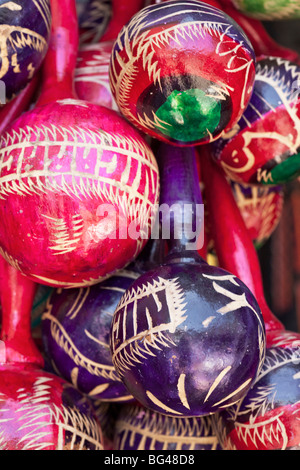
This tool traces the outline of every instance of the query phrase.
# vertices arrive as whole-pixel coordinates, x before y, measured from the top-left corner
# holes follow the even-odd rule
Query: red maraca
[[[267,343],[266,357],[262,368],[247,394],[235,405],[215,416],[217,433],[224,449],[254,450],[299,449],[300,435],[299,421],[300,409],[299,369],[300,365],[300,335],[290,331],[286,331],[281,323],[270,310],[265,299],[259,261],[250,237],[225,177],[220,168],[214,165],[209,153],[209,149],[201,149],[201,167],[202,177],[206,190],[207,206],[210,219],[217,256],[221,266],[241,278],[254,294],[262,310],[266,329]]]
[[[131,0],[128,2],[125,0],[111,0],[111,6],[112,10],[111,19],[104,33],[101,38],[101,41],[108,41],[116,39],[120,31],[123,27],[139,10],[143,8],[144,4],[144,0]]]
[[[136,130],[114,111],[75,98],[73,77],[76,64],[78,36],[75,0],[52,0],[53,19],[51,44],[44,65],[43,88],[36,107],[23,115],[8,128],[2,137],[0,155],[0,216],[3,223],[0,228],[0,249],[5,258],[25,274],[37,282],[60,287],[76,287],[96,283],[129,263],[141,250],[149,237],[148,230],[154,215],[159,192],[157,163],[151,150]],[[139,228],[139,234],[127,235],[131,224]]]
[[[31,337],[30,324],[30,316],[36,285],[17,270],[0,257],[0,293],[2,308],[2,326],[0,338],[0,394],[1,400],[0,419],[1,423],[0,442],[1,450],[103,450],[102,432],[94,410],[84,395],[78,392],[74,387],[55,375],[43,371],[43,359]]]

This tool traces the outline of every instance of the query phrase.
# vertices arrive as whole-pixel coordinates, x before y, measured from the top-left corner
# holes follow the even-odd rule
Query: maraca
[[[116,112],[75,98],[73,77],[76,63],[78,36],[75,0],[52,0],[52,36],[49,51],[44,63],[43,88],[36,107],[23,115],[10,126],[2,136],[0,154],[0,216],[2,223],[0,229],[0,242],[1,252],[6,259],[34,281],[56,287],[80,287],[96,283],[122,268],[138,255],[149,237],[149,229],[155,213],[159,190],[157,163],[151,150],[139,133]],[[140,228],[140,237],[128,235],[131,224]]]
[[[295,19],[300,18],[300,5],[298,0],[283,0],[285,1],[277,0],[272,1],[266,0],[220,0],[221,3],[225,5],[233,5],[237,9],[246,15],[257,19],[266,21],[279,20]]]
[[[270,310],[266,302],[259,261],[250,237],[225,177],[221,169],[215,165],[209,154],[209,149],[202,148],[200,153],[202,178],[206,189],[207,203],[216,251],[220,265],[239,277],[251,290],[255,296],[261,308],[265,323],[267,343],[266,356],[262,368],[247,394],[237,403],[214,417],[217,435],[224,449],[249,450],[258,450],[299,449],[300,435],[299,421],[300,409],[299,369],[300,365],[300,334],[285,330],[282,324]]]
[[[91,103],[106,107],[117,111],[118,109],[111,91],[109,84],[109,67],[110,59],[113,43],[113,41],[107,41],[94,44],[89,44],[81,46],[78,52],[77,65],[75,72],[75,90],[79,98],[80,99],[88,101]]]
[[[113,95],[122,114],[139,129],[153,137],[165,142],[182,146],[196,145],[214,141],[233,127],[241,117],[251,96],[255,77],[255,55],[250,42],[240,27],[220,10],[204,2],[189,0],[183,2],[175,0],[142,8],[120,32],[112,50],[110,70],[110,83]]]
[[[169,239],[169,252],[162,264],[139,277],[121,298],[113,316],[111,335],[112,360],[124,384],[138,402],[147,408],[167,415],[180,417],[201,416],[213,413],[239,400],[251,386],[263,362],[265,349],[265,332],[260,310],[251,292],[239,279],[222,269],[208,265],[197,253],[197,243],[203,221],[201,197],[195,159],[195,149],[191,147],[176,147],[161,143],[157,155],[160,166],[161,190],[160,208],[162,221],[162,239]]]
[[[282,184],[295,179],[300,175],[300,100],[299,95],[300,67],[286,60],[274,57],[265,57],[257,59],[255,86],[250,102],[239,122],[226,137],[220,139],[212,144],[214,158],[219,162],[230,179],[241,183],[252,184],[268,184],[273,185]]]
[[[31,336],[30,325],[30,316],[32,305],[37,285],[25,277],[17,270],[0,257],[0,293],[2,309],[2,325],[0,339],[0,386],[1,406],[0,411],[1,429],[0,450],[103,450],[102,431],[94,410],[84,395],[78,392],[74,387],[58,377],[43,370],[43,359]]]
[[[80,36],[79,40],[80,44],[90,44],[99,41],[103,35],[112,16],[112,4],[111,0],[76,0],[76,5]]]
[[[138,404],[122,405],[119,415],[116,418],[114,437],[114,448],[117,450],[152,450],[156,451],[160,450],[167,451],[167,450],[176,451],[182,450],[187,451],[210,450],[222,450],[214,431],[210,416],[194,417],[183,417],[167,416],[143,407]],[[188,455],[186,459],[182,459],[181,464],[188,462]]]
[[[0,51],[0,80],[5,83],[6,99],[8,102],[23,89],[36,73],[40,67],[46,55],[48,48],[50,34],[51,16],[49,0],[28,0],[26,3],[19,0],[10,1],[0,0],[0,36],[1,40]]]

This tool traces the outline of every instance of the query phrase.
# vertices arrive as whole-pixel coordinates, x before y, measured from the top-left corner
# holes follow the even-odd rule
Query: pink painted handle
[[[268,56],[273,56],[282,58],[296,63],[300,63],[300,58],[298,52],[280,45],[268,34],[261,21],[250,18],[240,12],[223,0],[220,0],[222,6],[222,10],[237,22],[237,23],[244,31],[248,37],[254,49],[257,56],[263,55]]]
[[[79,35],[78,24],[75,0],[50,0],[52,19],[52,24],[49,48],[43,64],[43,78],[41,94],[39,99],[37,105],[41,105],[61,99],[69,99],[77,98],[74,85],[74,79],[79,43]]]
[[[216,252],[220,266],[235,275],[245,283],[254,295],[261,309],[265,323],[266,328],[266,332],[277,330],[284,330],[284,327],[271,311],[267,304],[265,297],[260,265],[256,251],[229,184],[222,170],[213,160],[211,156],[209,147],[205,146],[199,150],[200,163],[201,167],[201,180],[204,184],[208,214],[210,224]]]
[[[1,318],[2,322],[0,337],[0,355],[0,363],[23,363],[34,364],[43,367],[44,361],[42,356],[34,342],[31,332],[31,313],[36,290],[37,284],[27,278],[18,270],[7,263],[1,255],[0,257],[0,298],[2,310]]]

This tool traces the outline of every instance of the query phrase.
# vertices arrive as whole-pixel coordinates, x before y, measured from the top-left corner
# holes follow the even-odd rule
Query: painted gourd
[[[1,256],[0,261],[0,293],[2,309],[2,321],[0,339],[0,393],[1,401],[0,418],[1,422],[0,445],[0,450],[103,450],[102,432],[96,413],[87,398],[64,380],[43,370],[43,359],[35,344],[31,335],[31,326],[30,315],[37,285],[23,276],[20,272],[10,265]]]
[[[295,19],[300,18],[300,6],[298,0],[276,0],[272,1],[266,0],[219,0],[225,5],[233,5],[237,9],[242,12],[246,15],[254,18],[265,21]]]
[[[49,363],[56,372],[93,400],[111,401],[116,403],[133,401],[133,397],[129,393],[120,379],[112,362],[109,341],[110,328],[114,311],[120,299],[136,278],[154,264],[158,264],[162,257],[161,252],[160,241],[150,240],[136,261],[125,269],[119,271],[107,280],[90,287],[71,289],[55,289],[48,301],[42,319],[42,335],[44,350]]]
[[[170,239],[168,255],[162,264],[139,277],[123,295],[114,313],[111,331],[112,360],[124,384],[139,403],[150,409],[167,415],[180,417],[201,416],[216,412],[241,398],[250,387],[258,372],[264,359],[265,335],[261,314],[253,295],[240,280],[225,270],[208,265],[197,253],[195,238],[199,229],[195,225],[203,216],[198,210],[202,203],[195,161],[195,150],[191,147],[175,147],[162,143],[156,155],[161,166],[160,177],[162,182],[160,208],[165,207],[173,209],[162,213],[162,237]],[[177,218],[186,204],[187,219],[184,230],[181,220]]]
[[[212,426],[212,421],[210,416],[196,417],[180,417],[168,416],[152,411],[137,404],[122,406],[119,414],[116,420],[114,436],[114,449],[128,451],[132,450],[163,451],[187,451],[210,450],[222,450]],[[188,462],[188,456],[186,456],[186,462]]]
[[[5,93],[7,102],[16,96],[28,83],[36,73],[40,67],[46,55],[49,43],[51,22],[51,16],[49,0],[28,0],[26,3],[19,0],[10,1],[0,0],[0,36],[1,40],[0,53],[0,73],[1,87],[4,83],[5,89]]]
[[[220,139],[212,144],[214,157],[222,166],[229,178],[240,183],[270,185],[283,184],[296,179],[300,174],[300,100],[298,90],[298,86],[300,78],[300,67],[283,59],[271,57],[257,59],[255,87],[249,104],[237,125],[226,137]]]
[[[76,6],[80,37],[79,40],[80,44],[86,44],[97,43],[103,35],[112,16],[112,4],[111,0],[76,0]]]
[[[139,129],[149,135],[167,143],[183,146],[197,145],[213,141],[231,129],[239,120],[247,105],[251,95],[255,77],[255,55],[249,40],[238,25],[220,10],[203,2],[189,0],[182,2],[175,0],[143,8],[121,31],[113,47],[110,69],[110,82],[113,95],[122,114]]]
[[[106,107],[113,110],[118,111],[118,108],[116,104],[109,85],[109,67],[110,59],[113,43],[113,41],[107,41],[94,44],[90,44],[81,46],[78,52],[77,65],[75,72],[75,90],[79,99],[85,100],[91,103]]]
[[[231,182],[232,191],[248,231],[255,247],[258,249],[269,239],[277,227],[280,220],[283,208],[284,198],[283,188],[280,186],[267,186],[245,185],[235,182]]]
[[[132,261],[142,249],[149,237],[149,227],[154,216],[159,189],[157,164],[152,151],[140,134],[116,112],[75,98],[73,77],[76,64],[78,37],[75,0],[51,0],[53,15],[51,44],[44,65],[43,88],[36,107],[23,115],[7,128],[1,139],[0,159],[0,217],[3,222],[0,228],[0,252],[10,263],[36,282],[54,287],[79,287],[97,283]],[[132,236],[127,236],[131,223],[140,230]]]
[[[266,356],[261,370],[247,393],[239,402],[214,416],[216,432],[222,446],[226,450],[299,450],[300,434],[299,422],[300,412],[300,333],[285,330],[281,323],[270,310],[265,299],[259,261],[250,237],[227,182],[221,169],[214,164],[208,153],[201,153],[201,170],[204,184],[207,189],[207,203],[211,224],[214,229],[213,235],[217,255],[221,266],[241,278],[254,294],[260,306],[263,315],[266,331]],[[230,225],[230,231],[226,230],[224,224]]]

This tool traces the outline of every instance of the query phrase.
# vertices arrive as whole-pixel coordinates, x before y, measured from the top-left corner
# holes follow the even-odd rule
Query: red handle
[[[209,147],[205,146],[199,150],[201,170],[201,179],[204,184],[208,216],[215,248],[220,266],[235,275],[245,283],[255,296],[262,312],[266,328],[266,332],[276,330],[284,330],[284,327],[271,311],[265,299],[261,270],[258,257],[252,241],[234,197],[230,186],[222,170],[213,160],[211,156]]]
[[[0,363],[14,363],[19,362],[38,365],[43,368],[44,362],[43,358],[35,344],[31,334],[31,313],[36,290],[37,284],[27,278],[18,270],[14,267],[8,264],[4,258],[0,255],[0,296],[2,311],[2,324],[0,340],[4,342],[4,346],[0,347]]]
[[[79,32],[76,5],[76,0],[50,0],[52,20],[51,34],[49,48],[43,64],[42,90],[37,105],[45,104],[60,99],[77,98],[74,85],[74,76],[76,67],[77,55],[79,44]]]
[[[129,22],[132,17],[140,10],[144,7],[145,0],[129,0],[131,1],[123,0],[112,0],[112,17],[105,32],[101,38],[101,42],[115,40],[123,26]]]

